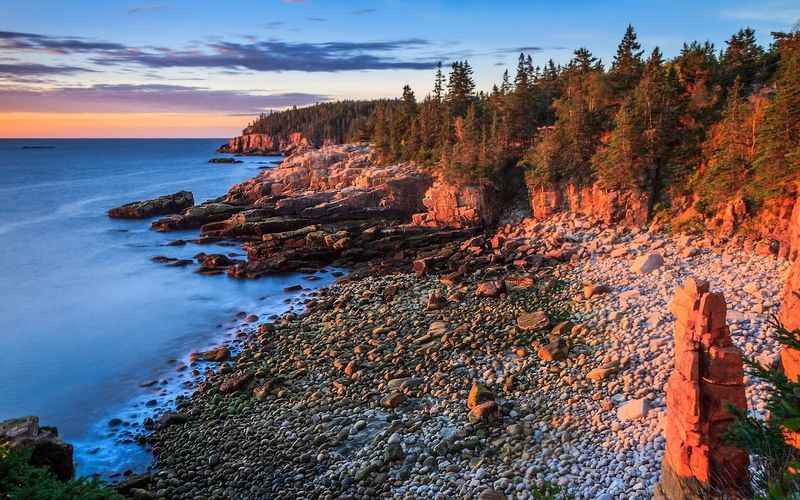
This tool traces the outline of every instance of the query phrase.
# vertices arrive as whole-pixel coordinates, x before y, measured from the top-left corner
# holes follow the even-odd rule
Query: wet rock
[[[200,360],[209,362],[220,363],[227,361],[231,358],[231,352],[227,346],[219,346],[207,351],[198,353],[194,353],[189,357],[192,359]]]
[[[181,191],[176,193],[149,200],[133,202],[119,207],[108,210],[108,216],[112,218],[140,219],[162,215],[179,213],[181,211],[194,205],[194,199],[192,193],[187,191]]]
[[[158,429],[164,429],[173,425],[179,425],[184,423],[189,419],[184,415],[179,413],[173,412],[166,412],[159,417]]]

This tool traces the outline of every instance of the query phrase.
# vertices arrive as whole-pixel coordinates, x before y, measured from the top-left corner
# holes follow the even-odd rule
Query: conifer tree
[[[788,441],[789,433],[800,433],[800,384],[788,379],[781,369],[763,366],[756,360],[744,359],[751,376],[765,383],[769,389],[767,404],[768,419],[762,419],[750,415],[745,411],[729,405],[727,409],[736,416],[737,420],[725,436],[726,440],[733,445],[748,451],[753,459],[752,466],[755,490],[753,497],[761,500],[794,499],[800,495],[800,456],[797,449]],[[776,338],[781,345],[796,350],[800,349],[800,330],[788,331],[773,317],[772,324]]]
[[[762,197],[778,192],[786,182],[800,174],[800,32],[795,32],[778,38],[780,57],[777,79],[775,83],[776,91],[774,99],[766,109],[764,123],[759,133],[757,155],[754,163],[756,178]]]
[[[740,30],[728,40],[720,61],[721,65],[723,83],[727,87],[732,85],[734,81],[738,78],[740,82],[740,92],[744,95],[748,95],[752,90],[752,86],[757,83],[762,83],[766,75],[764,71],[764,49],[757,43],[754,29],[746,28]]]
[[[644,65],[642,59],[642,55],[641,46],[638,42],[636,33],[632,25],[628,25],[624,36],[619,44],[610,69],[609,75],[612,89],[617,97],[621,98],[635,87],[641,75]]]
[[[435,76],[433,91],[433,98],[436,103],[439,104],[441,103],[444,97],[444,84],[445,80],[444,75],[442,71],[442,66],[440,61],[437,65],[437,70]]]

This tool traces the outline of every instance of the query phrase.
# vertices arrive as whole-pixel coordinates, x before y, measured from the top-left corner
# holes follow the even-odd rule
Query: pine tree
[[[612,88],[617,98],[621,98],[635,87],[641,75],[644,65],[642,59],[641,45],[637,42],[637,36],[632,25],[628,25],[624,36],[618,46],[616,55],[614,57],[609,75]]]
[[[694,182],[694,189],[705,203],[712,206],[724,201],[747,186],[751,174],[756,138],[753,130],[759,128],[760,114],[742,95],[741,79],[737,78],[729,92],[720,122],[713,126],[704,145],[704,164]]]
[[[386,110],[384,105],[381,105],[376,108],[374,116],[373,137],[373,145],[380,159],[385,159],[391,156],[391,141],[389,128],[387,123]]]
[[[766,75],[764,71],[764,49],[757,43],[754,30],[746,27],[735,34],[726,42],[727,46],[721,57],[721,65],[723,85],[729,88],[738,77],[741,84],[741,91],[745,96],[750,93],[754,84],[763,83],[763,79]]]
[[[780,55],[774,100],[769,104],[765,112],[764,123],[760,130],[756,158],[754,162],[756,181],[759,187],[760,197],[765,197],[778,192],[790,180],[800,174],[800,31],[778,39]]]
[[[636,114],[634,99],[630,96],[621,106],[615,117],[615,127],[609,139],[608,145],[597,152],[592,159],[592,163],[599,181],[608,189],[618,190],[643,189],[646,185],[647,180],[644,165],[646,153],[644,133],[641,117]]]
[[[447,101],[450,107],[451,113],[455,116],[464,116],[470,102],[474,96],[475,84],[472,78],[473,70],[467,61],[457,61],[452,64],[452,69],[448,79],[447,90]]]
[[[442,71],[442,66],[440,61],[437,65],[437,70],[435,76],[433,92],[433,98],[436,103],[439,104],[442,102],[444,95],[444,84],[445,80],[444,75]]]
[[[511,91],[511,87],[508,70],[506,69],[503,74],[502,78],[502,82],[500,88],[500,95],[507,95]]]

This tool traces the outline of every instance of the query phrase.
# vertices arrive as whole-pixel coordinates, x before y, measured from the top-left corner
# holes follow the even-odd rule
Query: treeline
[[[657,47],[645,54],[632,27],[628,27],[608,68],[586,48],[579,48],[567,65],[534,66],[530,56],[520,55],[513,79],[507,72],[490,93],[476,92],[468,62],[455,62],[447,79],[437,70],[432,93],[418,103],[407,86],[400,101],[383,103],[376,108],[372,138],[384,161],[414,160],[434,165],[449,176],[466,180],[493,179],[497,170],[513,164],[524,166],[529,184],[535,187],[569,182],[584,186],[596,182],[610,189],[643,191],[655,202],[668,202],[671,196],[694,192],[700,194],[703,206],[710,206],[739,192],[755,202],[774,194],[800,174],[800,36],[796,33],[774,33],[774,43],[766,49],[757,43],[753,29],[744,29],[731,36],[720,52],[709,42],[687,42],[677,56],[667,60]]]
[[[773,33],[773,43],[767,48],[758,45],[753,29],[743,29],[730,37],[720,51],[708,42],[687,42],[676,57],[667,60],[657,47],[646,54],[629,25],[608,67],[585,48],[579,48],[567,65],[535,65],[530,55],[521,54],[513,78],[507,70],[490,92],[477,91],[469,62],[455,61],[447,75],[438,67],[431,92],[419,101],[407,85],[397,100],[323,104],[265,117],[251,126],[267,132],[283,130],[301,131],[312,139],[327,138],[337,141],[370,140],[383,162],[417,161],[458,182],[496,181],[498,171],[516,165],[523,167],[532,187],[570,182],[582,185],[598,182],[607,188],[647,192],[653,202],[668,202],[669,195],[699,193],[702,206],[710,206],[738,193],[755,202],[778,192],[784,185],[800,177],[800,33]]]
[[[371,118],[382,101],[347,100],[320,104],[262,115],[244,129],[243,134],[262,133],[283,138],[294,132],[299,132],[314,144],[320,145],[326,142],[339,143],[365,141],[370,139],[372,131]]]

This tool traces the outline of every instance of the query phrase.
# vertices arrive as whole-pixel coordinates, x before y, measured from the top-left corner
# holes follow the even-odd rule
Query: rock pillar
[[[666,450],[663,461],[661,479],[654,492],[654,498],[671,500],[705,498],[741,498],[749,490],[748,455],[745,451],[724,443],[723,436],[735,418],[726,409],[728,403],[743,410],[747,406],[743,381],[743,367],[740,350],[732,344],[726,321],[726,304],[722,294],[709,292],[709,284],[690,278],[677,291],[670,308],[676,318],[675,329],[675,354],[674,369],[668,381],[666,390],[667,410],[665,422]]]

